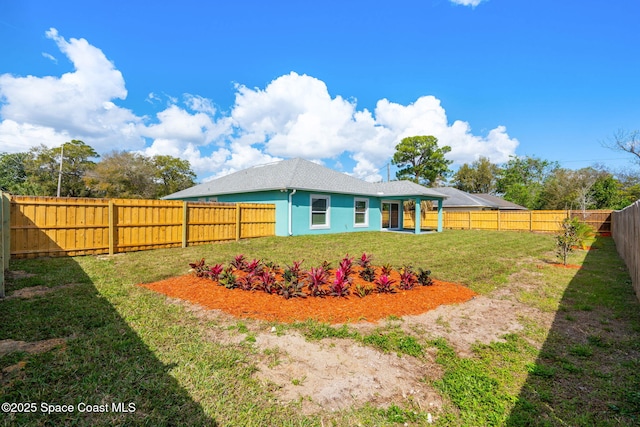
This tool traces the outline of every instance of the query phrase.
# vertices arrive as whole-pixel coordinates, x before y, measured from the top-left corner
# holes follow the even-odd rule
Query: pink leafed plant
[[[310,295],[315,296],[325,296],[325,290],[321,288],[327,283],[328,279],[328,274],[326,270],[322,267],[312,267],[306,274],[307,285]]]
[[[383,274],[375,281],[376,287],[376,291],[379,293],[395,293],[395,287],[393,286],[396,280],[392,280],[388,275]]]
[[[371,264],[372,256],[369,254],[363,253],[359,260],[358,261],[358,265],[363,268],[366,268],[370,266]]]
[[[206,277],[214,281],[218,280],[221,273],[223,272],[224,268],[222,264],[214,264],[216,265],[210,267],[206,273]]]
[[[409,290],[414,288],[417,282],[416,276],[410,267],[405,267],[401,270],[400,277],[400,282],[399,287],[404,290]]]
[[[350,292],[349,287],[350,289],[351,280],[343,269],[339,267],[335,274],[335,278],[333,282],[330,287],[329,295],[333,296],[342,297],[347,296]]]
[[[352,274],[353,270],[353,257],[349,258],[348,253],[340,262],[338,268],[340,270],[342,270],[345,276],[348,277]]]

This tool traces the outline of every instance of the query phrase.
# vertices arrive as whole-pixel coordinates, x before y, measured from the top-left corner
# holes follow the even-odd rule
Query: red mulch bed
[[[581,265],[571,264],[565,264],[567,265],[560,263],[552,263],[553,266],[561,268],[572,269],[581,269],[582,267]]]
[[[237,317],[289,323],[309,319],[332,323],[342,323],[366,320],[372,322],[392,316],[415,315],[434,309],[440,305],[466,302],[478,294],[463,285],[435,280],[432,286],[417,286],[410,290],[398,290],[393,294],[382,294],[374,293],[361,298],[353,294],[346,297],[314,297],[285,299],[281,296],[258,291],[247,291],[239,289],[228,289],[211,280],[190,275],[184,275],[153,283],[139,285],[171,297],[189,301],[210,309],[218,309]],[[356,278],[351,289],[358,283],[362,279]]]

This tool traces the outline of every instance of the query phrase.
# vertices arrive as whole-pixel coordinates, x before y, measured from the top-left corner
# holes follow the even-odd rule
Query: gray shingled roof
[[[178,199],[275,190],[288,189],[384,197],[417,196],[440,198],[447,197],[439,192],[414,183],[409,181],[398,181],[383,183],[370,183],[300,158],[295,158],[272,163],[251,167],[175,193],[164,197],[166,199]]]
[[[512,202],[508,201],[496,196],[488,194],[474,194],[473,196],[484,200],[495,205],[498,209],[503,210],[527,210],[527,208]]]
[[[443,203],[444,208],[450,207],[469,208],[497,208],[498,206],[485,200],[478,198],[473,195],[453,187],[438,187],[437,191],[448,196],[448,197]]]

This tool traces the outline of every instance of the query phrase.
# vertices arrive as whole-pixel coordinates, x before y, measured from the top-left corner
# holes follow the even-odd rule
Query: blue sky
[[[403,136],[430,134],[451,147],[455,167],[484,155],[499,164],[512,155],[527,155],[557,161],[564,167],[575,169],[600,162],[614,169],[634,167],[631,156],[601,147],[618,129],[640,129],[640,34],[637,30],[640,4],[637,0],[595,1],[502,0],[344,1],[305,2],[283,1],[184,1],[123,2],[3,0],[0,9],[0,152],[24,151],[39,143],[55,147],[70,139],[81,139],[103,154],[115,149],[188,158],[201,180],[268,161],[300,156],[368,180],[386,178],[386,165]]]

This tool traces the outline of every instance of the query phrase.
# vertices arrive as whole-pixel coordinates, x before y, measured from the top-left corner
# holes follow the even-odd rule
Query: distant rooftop
[[[438,187],[437,191],[448,196],[443,205],[444,208],[450,207],[463,208],[494,208],[494,205],[469,193],[463,191],[453,187]]]
[[[449,197],[443,202],[443,207],[458,208],[480,209],[484,208],[504,210],[525,210],[527,208],[505,200],[499,197],[487,194],[471,194],[453,187],[439,187],[435,190]]]
[[[488,194],[473,194],[474,197],[482,199],[488,202],[493,204],[497,209],[504,210],[527,210],[527,208],[523,206],[517,204],[503,199],[497,196],[492,195]]]

